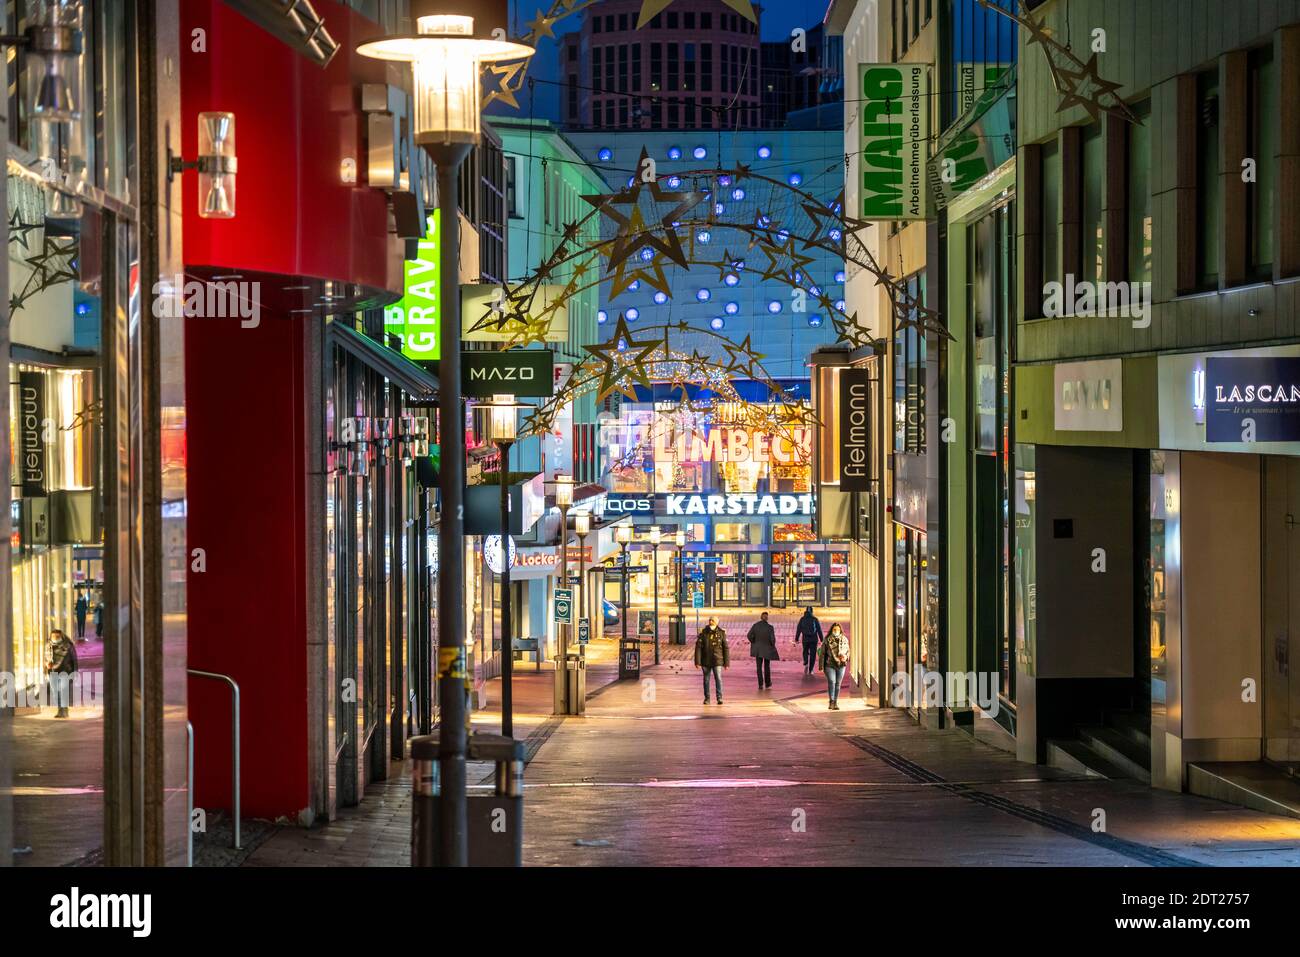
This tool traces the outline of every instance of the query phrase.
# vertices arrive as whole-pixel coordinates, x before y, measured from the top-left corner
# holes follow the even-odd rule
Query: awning
[[[226,4],[322,67],[327,65],[340,47],[331,36],[309,0],[225,0]]]
[[[421,366],[397,352],[362,334],[341,321],[334,321],[327,324],[326,333],[327,342],[337,345],[399,386],[412,396],[429,399],[437,395],[439,388],[439,379]]]

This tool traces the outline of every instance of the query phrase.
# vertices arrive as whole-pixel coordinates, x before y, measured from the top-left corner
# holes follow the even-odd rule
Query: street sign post
[[[573,593],[571,589],[554,589],[554,621],[561,624],[571,624],[573,620]]]
[[[579,618],[577,625],[577,644],[581,645],[585,645],[589,644],[590,638],[590,618]]]

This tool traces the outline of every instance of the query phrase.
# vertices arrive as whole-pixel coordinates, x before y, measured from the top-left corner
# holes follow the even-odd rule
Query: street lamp
[[[502,735],[512,737],[513,725],[513,696],[512,692],[513,662],[511,564],[507,546],[510,534],[509,521],[510,502],[509,497],[509,450],[517,437],[516,410],[519,406],[515,403],[513,395],[494,395],[487,409],[486,438],[498,447],[500,455],[500,509],[502,551],[501,592],[502,670]]]
[[[622,575],[621,603],[622,607],[621,619],[620,666],[620,673],[626,670],[625,665],[625,649],[628,641],[627,630],[628,596],[628,546],[633,539],[634,529],[632,525],[627,524],[618,526],[615,530],[615,538],[620,547],[623,574]]]
[[[376,59],[412,63],[415,107],[413,139],[427,151],[436,166],[437,195],[442,225],[440,269],[445,281],[454,283],[460,267],[458,203],[459,167],[479,138],[481,120],[479,69],[482,62],[525,59],[535,52],[531,47],[492,38],[493,31],[507,25],[507,4],[501,0],[475,5],[487,15],[476,17],[453,14],[454,0],[413,0],[410,13],[416,18],[417,34],[379,38],[358,45],[358,54]],[[438,754],[440,817],[438,862],[445,866],[468,866],[467,774],[467,670],[465,656],[465,618],[464,521],[465,441],[461,389],[461,322],[460,295],[443,296],[439,328],[439,479],[440,513],[438,543],[438,683],[441,714]]]
[[[567,588],[567,547],[568,537],[567,514],[573,503],[574,481],[572,476],[557,474],[553,480],[556,505],[561,514],[559,543],[560,549],[560,563],[559,588]],[[561,622],[558,626],[561,653],[556,662],[556,680],[560,685],[559,700],[562,706],[562,714],[572,714],[572,703],[569,699],[569,685],[567,669],[569,626]]]
[[[585,540],[590,531],[591,517],[590,512],[581,512],[574,517],[574,530],[579,542],[579,571],[578,575],[579,599],[577,607],[581,610],[579,617],[590,617],[585,604]]]
[[[685,623],[683,606],[684,590],[684,549],[686,542],[686,531],[680,527],[674,536],[678,555],[678,575],[677,588],[679,627],[685,632]]]
[[[659,526],[655,525],[649,529],[649,535],[653,548],[653,566],[652,577],[654,609],[654,662],[657,666],[660,662],[659,635],[657,560],[657,551],[661,541],[662,532]]]

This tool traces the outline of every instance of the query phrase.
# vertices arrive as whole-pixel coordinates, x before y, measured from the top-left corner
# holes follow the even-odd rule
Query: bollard
[[[467,797],[468,829],[468,865],[520,867],[522,858],[524,748],[522,742],[504,736],[485,733],[473,733],[467,737],[467,760],[493,762],[496,770],[493,793],[487,794],[472,788]],[[440,796],[439,757],[439,735],[435,734],[409,738],[412,781],[411,838],[411,866],[416,867],[439,867]]]
[[[438,753],[439,739],[435,734],[409,738],[412,778],[411,845],[411,867],[434,867],[437,863],[440,782]]]

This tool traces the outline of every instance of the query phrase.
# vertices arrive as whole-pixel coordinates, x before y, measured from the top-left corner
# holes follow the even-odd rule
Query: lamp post
[[[557,474],[553,480],[556,504],[561,514],[559,542],[560,548],[560,588],[567,588],[567,544],[568,538],[567,515],[573,501],[574,481],[572,476]],[[560,640],[560,653],[556,663],[556,680],[561,683],[560,699],[563,709],[562,714],[571,714],[572,710],[569,693],[568,667],[567,663],[568,649],[569,625],[560,622],[558,629]]]
[[[657,557],[657,551],[661,541],[662,532],[659,526],[655,525],[650,528],[649,535],[653,548],[653,573],[652,571],[654,619],[655,632],[654,637],[654,662],[657,666],[660,662],[659,633],[658,602]]]
[[[678,608],[680,627],[683,631],[683,636],[685,631],[683,603],[684,593],[684,549],[686,542],[686,531],[680,527],[675,536],[675,540],[678,556],[678,575],[677,588]]]
[[[412,64],[414,102],[413,141],[424,148],[436,166],[437,195],[444,235],[440,237],[440,270],[445,282],[455,285],[459,272],[458,185],[460,165],[481,136],[480,63],[524,59],[536,52],[531,47],[493,38],[493,30],[507,26],[507,4],[495,1],[484,18],[454,14],[455,0],[414,0],[410,11],[417,24],[417,33],[379,38],[358,44],[357,53],[371,58]],[[438,542],[438,693],[441,712],[436,790],[440,819],[437,862],[444,866],[468,866],[467,772],[468,680],[465,652],[464,496],[465,444],[460,361],[461,325],[460,295],[443,296],[438,336],[440,385],[438,408],[440,512]]]
[[[513,731],[513,695],[512,691],[513,663],[511,568],[509,549],[509,450],[517,437],[516,408],[513,395],[494,395],[487,414],[487,439],[496,445],[500,453],[501,561],[502,699],[501,734],[511,738]]]
[[[578,578],[579,598],[577,607],[580,611],[579,618],[585,617],[590,618],[589,612],[585,604],[585,540],[590,530],[591,516],[589,512],[581,512],[574,517],[574,530],[579,542],[579,569]]]
[[[622,609],[621,618],[621,628],[620,659],[622,659],[627,640],[628,586],[629,582],[628,571],[628,546],[633,539],[634,529],[632,525],[627,524],[616,527],[615,538],[620,547],[623,573],[622,577],[621,600]]]

